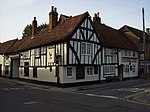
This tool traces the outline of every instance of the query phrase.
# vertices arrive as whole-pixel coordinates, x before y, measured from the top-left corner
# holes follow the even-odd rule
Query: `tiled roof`
[[[103,46],[108,47],[114,48],[125,49],[133,50],[137,50],[137,49],[133,43],[127,38],[126,39],[125,35],[118,30],[115,29],[100,23],[94,22],[93,23],[93,24],[95,28],[99,38]]]
[[[74,31],[84,18],[88,16],[89,15],[88,12],[86,12],[84,13],[83,14],[72,17],[66,19],[61,23],[60,23],[54,28],[53,28],[50,32],[49,27],[48,27],[38,32],[32,37],[33,36],[28,37],[24,37],[27,39],[22,39],[20,40],[22,44],[21,45],[16,51],[18,51],[34,48],[41,46],[42,46],[54,43],[55,42],[67,41],[67,40]]]
[[[13,39],[15,40],[11,40],[1,43],[0,46],[0,54],[6,54],[8,49],[19,39]]]
[[[129,32],[130,31],[134,34],[141,39],[143,38],[143,31],[132,27],[130,26],[125,25],[121,28],[119,29],[124,32]],[[148,35],[145,31],[145,39],[148,41],[150,41],[150,35]]]
[[[30,37],[26,37],[19,40],[16,40],[11,46],[10,48],[9,46],[9,49],[6,50],[8,51],[4,52],[8,54],[12,53],[13,54],[18,53],[19,46],[20,48],[24,43],[25,45],[25,43],[29,38]]]

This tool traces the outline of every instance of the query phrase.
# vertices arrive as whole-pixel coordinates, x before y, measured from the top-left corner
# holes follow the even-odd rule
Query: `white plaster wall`
[[[123,64],[123,65],[129,65],[130,68],[130,65],[135,65],[135,72],[133,72],[129,70],[129,73],[127,73],[123,71],[123,78],[135,77],[138,76],[138,63],[139,63],[139,60],[138,60],[138,52],[135,52],[135,56],[137,59],[136,59],[136,62],[122,62],[122,52],[124,52],[124,50],[119,50],[120,52],[119,52],[119,65]],[[129,63],[131,64],[129,65]],[[134,52],[132,51],[132,52]],[[126,67],[124,66],[124,67]],[[132,57],[131,57],[132,58]]]
[[[47,68],[43,67],[37,68],[37,78],[33,77],[33,68],[30,67],[29,70],[29,76],[24,76],[24,68],[22,67],[23,68],[19,68],[19,78],[28,79],[40,81],[49,82],[57,82],[57,78],[55,76],[56,72],[55,74],[55,67],[52,67],[52,72],[50,71],[50,67],[45,67]]]
[[[87,66],[85,68],[85,79],[76,79],[76,66],[70,66],[68,67],[72,67],[73,71],[72,74],[73,72],[73,76],[69,77],[67,75],[67,67],[63,67],[62,70],[63,68],[63,81],[62,79],[63,82],[61,83],[73,83],[82,82],[91,81],[95,81],[99,80],[99,74],[94,74],[94,66],[93,69],[93,75],[90,76],[86,74],[88,73],[86,73],[87,71],[86,72]]]

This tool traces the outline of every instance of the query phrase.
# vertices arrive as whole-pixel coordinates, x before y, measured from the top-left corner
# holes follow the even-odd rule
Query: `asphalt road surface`
[[[15,82],[15,81],[11,82],[12,79],[9,79],[5,80],[4,78],[0,78],[0,112],[150,112],[150,80],[138,80],[119,82],[106,83],[102,84],[98,84],[86,86],[73,87],[67,88],[61,88],[46,86],[34,85],[36,84],[20,83],[19,81]]]

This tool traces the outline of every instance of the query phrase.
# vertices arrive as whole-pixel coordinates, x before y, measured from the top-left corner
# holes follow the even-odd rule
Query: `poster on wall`
[[[55,49],[53,48],[48,48],[47,53],[47,59],[48,65],[52,63],[54,63],[55,53]]]

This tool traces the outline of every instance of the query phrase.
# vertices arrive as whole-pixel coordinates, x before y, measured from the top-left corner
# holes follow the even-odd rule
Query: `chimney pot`
[[[54,6],[51,7],[51,12],[54,12]]]
[[[51,12],[49,14],[49,29],[52,30],[56,25],[57,27],[58,21],[58,17],[57,8],[54,8],[54,6],[51,7]]]
[[[150,36],[150,28],[146,28],[147,35],[148,33]]]
[[[36,33],[37,29],[37,24],[36,17],[34,17],[34,20],[32,22],[32,35],[33,37]]]
[[[53,8],[56,10],[53,11],[57,12],[57,8]]]
[[[99,16],[99,11],[98,13],[94,13],[93,22],[101,23],[101,18]]]

